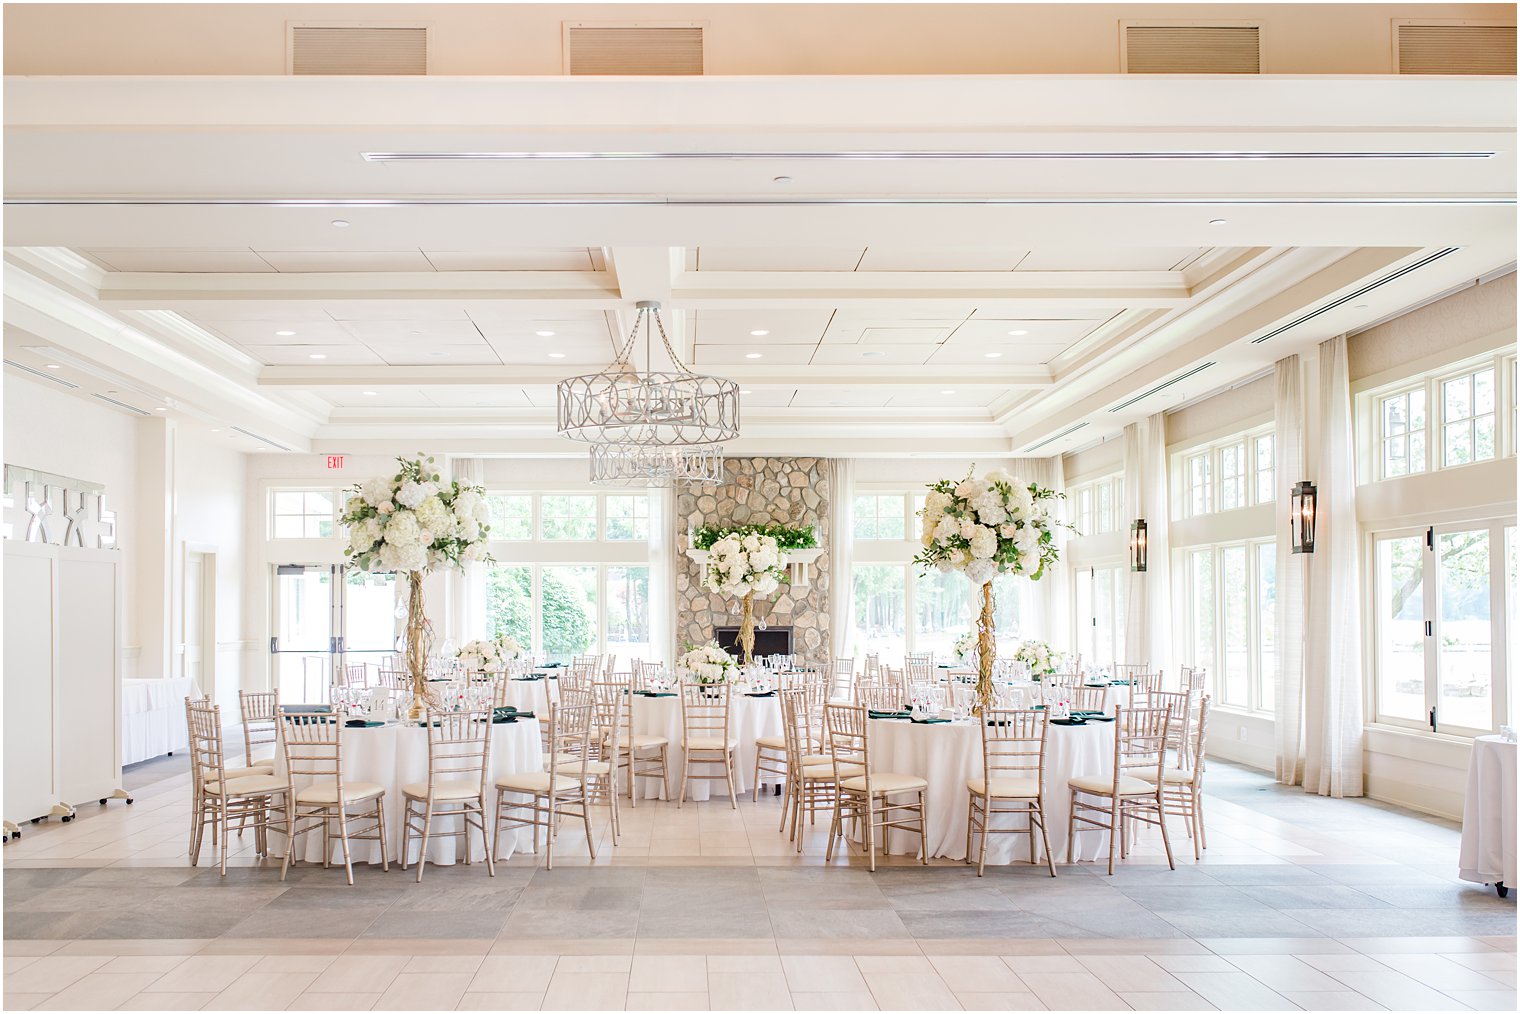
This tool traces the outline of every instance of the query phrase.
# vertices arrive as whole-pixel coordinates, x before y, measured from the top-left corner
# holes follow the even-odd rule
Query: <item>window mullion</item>
[[[1425,533],[1426,543],[1423,576],[1423,602],[1427,634],[1424,639],[1425,687],[1425,707],[1424,726],[1427,731],[1437,731],[1443,719],[1438,708],[1440,675],[1438,646],[1440,642],[1441,628],[1439,613],[1439,555],[1435,549],[1436,539],[1433,526],[1428,526]],[[1429,715],[1434,708],[1436,715],[1436,730],[1430,730]]]

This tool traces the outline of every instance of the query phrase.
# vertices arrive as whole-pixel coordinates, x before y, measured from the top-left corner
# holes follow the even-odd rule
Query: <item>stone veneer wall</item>
[[[725,461],[726,482],[720,486],[678,491],[675,505],[676,545],[680,551],[675,570],[677,652],[683,651],[685,644],[704,644],[716,626],[737,626],[741,601],[709,592],[702,584],[698,564],[684,553],[689,530],[709,525],[780,524],[797,527],[811,524],[823,552],[809,568],[809,585],[783,585],[773,596],[755,601],[756,619],[775,626],[794,626],[794,652],[826,656],[830,650],[830,564],[827,539],[833,507],[829,459],[808,458],[743,457]]]

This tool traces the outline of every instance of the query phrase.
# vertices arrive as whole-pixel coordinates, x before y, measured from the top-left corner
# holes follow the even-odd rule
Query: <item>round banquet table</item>
[[[1478,737],[1473,741],[1464,806],[1459,861],[1459,875],[1461,879],[1482,884],[1502,884],[1511,889],[1518,883],[1516,840],[1517,744],[1492,735]]]
[[[639,789],[645,799],[679,798],[684,751],[681,746],[683,725],[680,696],[650,697],[634,694],[632,700],[632,725],[634,734],[664,736],[669,742],[668,756],[669,796],[658,777],[642,777]],[[729,730],[736,744],[734,780],[735,791],[741,795],[750,790],[756,762],[758,737],[781,736],[783,732],[779,696],[752,697],[735,690],[730,697]],[[724,795],[728,786],[722,781],[693,779],[687,785],[687,800],[704,801],[713,794]],[[693,767],[693,775],[721,773],[716,765],[699,764]]]
[[[869,723],[871,770],[916,775],[927,779],[927,836],[931,857],[966,859],[966,833],[969,808],[968,780],[983,776],[982,742],[975,720],[936,724],[921,724],[899,719],[872,719]],[[1046,743],[1044,780],[1046,828],[1055,862],[1065,862],[1070,798],[1066,781],[1079,775],[1111,776],[1113,770],[1114,722],[1091,722],[1078,726],[1049,725]],[[1021,835],[992,834],[988,842],[988,864],[1007,864],[1028,859],[1027,839]],[[1091,861],[1108,852],[1107,832],[1092,829],[1078,834],[1076,859]],[[890,841],[893,853],[918,853],[918,835],[894,830]],[[1010,815],[998,818],[995,827],[1024,826],[1024,818]]]
[[[505,686],[505,704],[514,707],[520,711],[533,711],[544,720],[548,720],[547,707],[550,700],[558,702],[558,680],[549,678],[531,679],[508,677]]]
[[[373,728],[343,728],[342,733],[342,763],[345,782],[372,782],[383,786],[387,845],[390,862],[399,862],[404,802],[401,791],[403,785],[428,780],[427,730],[413,723],[395,723]],[[544,769],[538,720],[530,719],[492,725],[487,804],[494,807],[494,781],[501,776]],[[458,861],[462,838],[435,838],[429,842],[428,862],[440,865],[451,865]],[[509,858],[520,845],[531,849],[531,829],[514,829],[501,834],[499,859]],[[316,862],[322,861],[321,827],[303,835],[298,859]],[[381,860],[378,842],[350,841],[352,862],[378,864]],[[472,834],[469,838],[470,861],[484,860],[479,834]],[[435,827],[444,831],[458,830],[459,817],[435,819]],[[282,750],[276,753],[275,776],[284,780],[288,775]],[[296,778],[297,791],[316,779]],[[342,859],[334,834],[334,854]],[[486,823],[494,828],[494,811]],[[272,844],[278,852],[282,837]]]

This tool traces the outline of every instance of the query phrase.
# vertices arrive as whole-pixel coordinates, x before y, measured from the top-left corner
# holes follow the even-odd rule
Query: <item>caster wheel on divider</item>
[[[1503,883],[1500,882],[1495,884],[1497,893],[1500,898],[1506,898],[1509,893],[1509,887]]]
[[[99,805],[104,806],[106,805],[108,800],[105,798],[101,798],[99,801]]]
[[[40,817],[36,818],[32,818],[31,823],[35,825],[41,822],[43,818]]]
[[[73,821],[73,816],[69,815],[61,816],[61,822],[66,823]]]
[[[125,801],[127,805],[131,806],[133,802],[133,798],[129,797]]]

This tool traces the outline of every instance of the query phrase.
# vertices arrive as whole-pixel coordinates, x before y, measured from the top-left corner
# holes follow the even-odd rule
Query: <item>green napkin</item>
[[[911,721],[916,724],[934,724],[949,723],[951,719],[936,717],[923,718],[915,717],[911,717]]]
[[[672,691],[640,691],[638,695],[650,698],[665,697],[673,697],[677,695]]]
[[[911,712],[907,710],[893,711],[888,711],[868,710],[868,717],[874,719],[903,719],[911,717]]]
[[[381,727],[386,724],[382,721],[358,719],[353,719],[345,722],[345,727],[352,728],[370,728]]]

